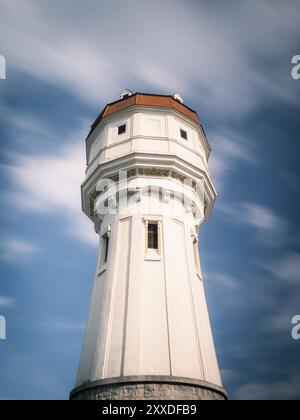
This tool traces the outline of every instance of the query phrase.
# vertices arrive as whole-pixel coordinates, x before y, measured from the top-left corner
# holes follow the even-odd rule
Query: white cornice
[[[98,166],[85,182],[82,185],[82,207],[85,213],[90,217],[89,210],[86,206],[89,201],[91,195],[95,190],[96,185],[99,180],[103,178],[108,178],[121,171],[129,171],[138,168],[148,168],[165,169],[177,172],[183,176],[195,180],[204,179],[205,183],[205,190],[208,206],[206,212],[206,218],[209,215],[217,195],[214,187],[208,173],[192,165],[175,155],[169,155],[142,153],[133,152],[125,156],[109,161]]]

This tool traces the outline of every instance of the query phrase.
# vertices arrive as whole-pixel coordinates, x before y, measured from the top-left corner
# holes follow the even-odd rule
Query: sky
[[[292,316],[300,314],[300,230],[299,225],[300,137],[300,81],[291,77],[292,57],[300,53],[299,0],[257,0],[250,1],[156,0],[101,0],[0,0],[0,54],[6,59],[6,80],[0,80],[0,314],[6,317],[8,340],[0,340],[0,399],[66,399],[75,382],[91,294],[97,254],[97,240],[92,224],[81,211],[80,185],[84,178],[85,162],[84,140],[91,124],[106,103],[116,100],[123,89],[163,94],[181,93],[186,104],[197,111],[212,148],[210,170],[218,192],[218,197],[213,213],[200,232],[200,253],[210,314],[222,378],[230,399],[300,399],[300,340],[292,340]]]

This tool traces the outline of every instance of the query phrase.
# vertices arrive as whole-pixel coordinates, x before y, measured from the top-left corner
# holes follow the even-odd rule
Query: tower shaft
[[[92,170],[89,162],[86,181],[83,185],[84,208],[93,221],[100,239],[98,260],[91,307],[75,390],[70,395],[74,399],[226,399],[220,376],[211,330],[198,251],[198,233],[214,198],[214,191],[209,178],[203,152],[201,164],[195,165],[196,135],[188,154],[168,153],[158,143],[165,134],[168,151],[172,145],[170,120],[167,128],[168,117],[174,112],[169,109],[139,109],[132,107],[126,111],[126,118],[117,111],[112,120],[98,131],[88,148],[92,149],[99,136],[105,142],[95,155],[101,164]],[[118,144],[120,155],[113,157],[109,141],[112,137],[108,129],[115,128],[124,136],[122,124],[125,120],[125,130],[131,129]],[[192,137],[195,123],[177,116],[181,128]],[[141,150],[134,150],[135,130],[146,131],[138,140]],[[125,142],[131,141],[130,154],[123,151]],[[129,101],[131,97],[118,102]]]

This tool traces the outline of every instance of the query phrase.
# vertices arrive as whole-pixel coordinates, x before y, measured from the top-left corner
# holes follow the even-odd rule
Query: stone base
[[[73,390],[70,395],[70,400],[227,400],[227,396],[224,389],[210,383],[191,379],[170,377],[152,376],[144,377],[125,377],[99,381],[91,382],[78,387]]]

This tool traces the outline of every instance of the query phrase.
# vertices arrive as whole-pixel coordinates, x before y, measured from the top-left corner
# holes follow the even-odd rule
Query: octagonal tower
[[[86,179],[82,186],[82,209],[93,223],[100,240],[97,268],[90,312],[79,369],[76,388],[71,393],[71,399],[227,399],[222,385],[211,330],[204,291],[202,274],[198,252],[198,238],[199,228],[209,215],[216,196],[207,167],[210,147],[196,112],[184,105],[179,95],[169,96],[135,93],[126,90],[121,94],[121,99],[106,106],[94,123],[86,140],[87,160]]]

